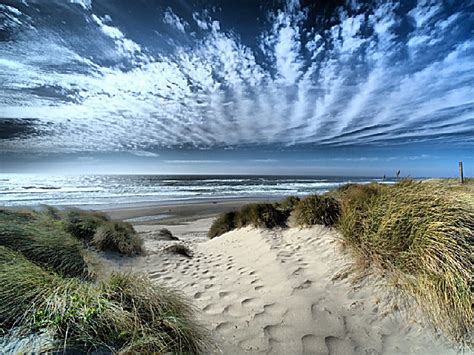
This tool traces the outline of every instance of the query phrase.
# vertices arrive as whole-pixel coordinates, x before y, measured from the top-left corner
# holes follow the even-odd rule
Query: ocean
[[[325,192],[347,183],[368,183],[372,181],[381,181],[381,179],[367,177],[277,176],[237,176],[147,175],[101,175],[61,176],[18,174],[0,174],[0,206],[38,206],[44,204],[55,206],[101,207],[106,208],[111,207],[188,202],[200,200],[211,200],[237,198],[277,198],[292,195],[303,196],[308,194]],[[384,180],[389,184],[394,180]]]

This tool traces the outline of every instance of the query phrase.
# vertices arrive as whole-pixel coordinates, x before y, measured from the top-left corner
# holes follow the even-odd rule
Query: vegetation
[[[165,248],[164,251],[167,252],[177,254],[190,258],[193,256],[193,253],[186,245],[178,243],[179,244],[174,244]]]
[[[58,351],[146,353],[193,353],[205,351],[209,340],[207,333],[193,319],[193,309],[181,295],[170,289],[154,285],[145,276],[115,273],[105,280],[93,280],[82,277],[82,273],[70,272],[87,266],[82,256],[86,252],[84,244],[65,231],[62,212],[56,219],[49,209],[44,212],[22,211],[0,211],[0,332],[14,337],[47,334],[47,341],[35,344],[42,347],[24,351]],[[101,242],[108,244],[110,238],[131,233],[127,224],[107,222],[98,227],[91,242],[100,237]],[[127,242],[121,250],[135,250]],[[74,260],[63,250],[76,252]],[[123,244],[121,240],[110,243],[114,246]]]
[[[333,197],[320,195],[310,195],[301,200],[296,206],[294,210],[295,220],[298,225],[303,226],[308,226],[316,224],[322,224],[328,226],[332,226],[338,221],[340,214],[340,210],[341,210],[339,202]]]
[[[275,203],[275,207],[280,210],[284,213],[289,216],[291,213],[295,208],[300,201],[300,198],[296,196],[289,196],[284,199],[280,201]]]
[[[130,256],[136,254],[140,254],[142,251],[143,240],[137,235],[133,228],[129,223],[121,222],[107,222],[97,228],[97,229],[91,242],[91,244],[100,250],[104,250],[115,251]]]
[[[459,198],[457,194],[441,185],[407,180],[393,186],[359,185],[350,186],[337,192],[342,200],[343,212],[339,223],[339,227],[346,242],[356,250],[364,264],[374,266],[389,272],[402,290],[414,297],[435,325],[457,341],[463,341],[472,330],[474,316],[472,308],[472,288],[474,237],[474,209]]]
[[[71,277],[88,277],[90,274],[85,258],[86,253],[80,242],[64,231],[62,223],[49,217],[49,215],[29,210],[19,211],[0,210],[0,246],[4,246],[19,252],[32,261],[40,265],[51,268],[56,272],[64,276]]]
[[[208,237],[212,239],[213,238],[219,236],[236,228],[239,228],[251,225],[255,227],[272,228],[279,226],[285,226],[287,218],[287,215],[273,205],[268,203],[257,203],[245,205],[242,208],[235,212],[230,212],[220,215],[213,223],[208,233]]]
[[[97,250],[108,251],[112,251],[131,256],[142,252],[142,240],[136,233],[133,227],[130,223],[119,221],[111,221],[109,217],[104,213],[95,211],[87,211],[76,209],[71,209],[59,214],[59,217],[63,222],[65,230],[78,239],[89,245],[94,246]],[[47,213],[51,214],[51,208],[49,208]]]
[[[213,223],[210,228],[208,232],[208,237],[211,239],[215,237],[219,236],[232,230],[236,228],[236,218],[237,212],[226,212],[228,213],[221,214]]]
[[[67,232],[68,232],[75,237],[86,242],[90,242],[93,238],[98,228],[111,220],[109,218],[105,213],[93,211],[88,211],[76,209],[70,209],[61,214],[64,221],[64,225]]]

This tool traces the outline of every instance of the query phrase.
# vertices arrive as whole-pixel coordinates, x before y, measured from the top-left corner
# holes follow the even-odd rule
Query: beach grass
[[[82,277],[86,278],[92,276],[85,260],[86,250],[82,247],[82,243],[64,231],[61,221],[51,218],[49,214],[28,210],[12,211],[14,210],[0,210],[0,245],[19,252],[32,261],[46,267],[51,268],[56,272],[64,276],[71,277]]]
[[[314,194],[316,195],[310,195],[304,198],[295,205],[293,212],[295,218],[295,222],[300,226],[309,226],[317,224],[321,224],[327,226],[332,226],[338,221],[340,214],[340,210],[341,210],[339,202],[333,197]]]
[[[434,325],[450,338],[461,343],[470,343],[469,336],[472,335],[474,314],[472,309],[474,233],[474,209],[466,201],[463,187],[454,189],[439,182],[418,182],[406,179],[393,186],[384,186],[375,184],[347,186],[334,193],[341,199],[342,213],[338,225],[346,244],[352,247],[361,264],[368,268],[375,267],[391,276],[390,280],[402,291],[414,298]]]
[[[113,222],[106,222],[99,226],[95,232],[91,242],[92,245],[99,250],[106,251],[113,251],[130,256],[142,253],[143,240],[136,233],[131,224],[124,222],[115,221]]]
[[[222,214],[213,222],[207,236],[212,239],[236,228],[241,228],[247,226],[252,226],[258,228],[273,228],[279,226],[285,226],[288,216],[286,213],[277,208],[274,204],[266,203],[253,203],[242,206],[239,210]]]
[[[194,310],[190,303],[176,291],[156,285],[144,276],[140,275],[113,273],[106,279],[85,278],[81,272],[71,272],[71,265],[78,269],[77,260],[88,269],[84,259],[80,258],[86,251],[85,244],[65,231],[62,216],[51,209],[44,212],[26,211],[0,211],[0,332],[15,341],[23,337],[31,339],[44,336],[46,340],[35,344],[36,348],[26,349],[27,352],[61,351],[131,353],[196,353],[204,351],[210,343],[206,330],[196,323],[193,316]],[[72,245],[77,257],[72,263],[68,254]],[[126,230],[128,226],[113,223]]]
[[[83,241],[84,243],[102,251],[111,251],[130,256],[142,253],[142,246],[143,242],[136,232],[131,224],[123,221],[113,221],[104,213],[96,211],[88,211],[77,209],[70,209],[63,212],[58,213],[59,217],[63,222],[65,230],[78,239]]]

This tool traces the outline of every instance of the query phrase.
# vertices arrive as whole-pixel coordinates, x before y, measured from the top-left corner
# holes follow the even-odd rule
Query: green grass
[[[72,235],[85,243],[94,247],[98,250],[105,251],[111,251],[130,256],[142,253],[142,246],[143,242],[130,223],[119,221],[113,221],[104,213],[96,211],[88,211],[76,209],[70,209],[63,212],[54,213],[54,209],[49,208],[47,211],[51,215],[58,215],[63,222],[65,230]]]
[[[474,210],[459,193],[440,183],[418,182],[407,180],[392,186],[368,185],[363,186],[357,185],[336,192],[341,200],[343,211],[338,226],[346,243],[352,247],[365,267],[375,267],[382,271],[388,271],[400,289],[417,300],[418,305],[423,309],[434,325],[448,336],[459,342],[467,342],[466,338],[473,329],[472,291],[474,286],[472,282],[474,246]]]
[[[296,196],[289,196],[284,199],[275,203],[275,207],[283,212],[287,215],[288,215],[288,217],[298,204],[300,202],[300,198]]]
[[[151,352],[158,353],[173,352],[177,353],[186,352],[194,353],[204,350],[208,342],[208,335],[193,319],[193,309],[187,301],[175,291],[154,285],[146,277],[128,274],[114,274],[107,280],[95,283],[85,281],[75,278],[65,279],[34,264],[16,252],[0,246],[0,319],[3,328],[14,328],[24,335],[42,331],[52,335],[53,341],[44,348],[35,350],[47,351],[65,349],[73,349],[85,352],[96,350],[119,352]]]
[[[309,195],[298,202],[293,212],[296,224],[300,226],[309,226],[317,224],[321,224],[327,226],[332,226],[338,221],[340,214],[340,210],[341,210],[339,202],[333,197],[321,195]]]
[[[138,236],[132,226],[128,223],[114,221],[116,222],[107,222],[98,227],[90,244],[91,244],[99,250],[106,251],[106,250],[118,252],[122,254],[130,256],[142,253],[143,240]]]
[[[208,237],[212,239],[234,229],[249,226],[265,228],[273,228],[279,226],[285,226],[288,215],[276,208],[275,205],[267,203],[255,203],[242,206],[238,211],[225,213],[219,216],[213,223],[208,233]]]
[[[0,246],[4,246],[21,253],[30,260],[43,266],[51,268],[64,276],[75,277],[88,277],[90,274],[85,258],[86,251],[82,248],[82,243],[74,238],[64,230],[61,222],[52,218],[46,213],[42,213],[29,210],[22,211],[0,210]]]

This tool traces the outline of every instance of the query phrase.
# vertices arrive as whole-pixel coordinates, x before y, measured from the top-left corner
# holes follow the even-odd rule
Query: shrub
[[[236,216],[236,228],[244,227],[250,225],[255,227],[259,227],[272,228],[279,226],[285,226],[286,222],[287,216],[279,210],[275,208],[274,204],[264,203],[257,203],[245,205],[239,210]]]
[[[91,242],[91,244],[99,250],[107,251],[115,251],[127,255],[141,254],[142,250],[143,241],[136,233],[132,225],[125,222],[112,222],[110,221],[103,224],[97,229]]]
[[[33,211],[22,211],[0,210],[0,245],[4,246],[21,253],[30,260],[36,263],[53,268],[57,272],[65,276],[88,277],[89,271],[84,256],[85,252],[80,242],[79,242],[63,230],[61,222],[50,218],[45,214],[38,213]]]
[[[63,213],[63,218],[65,226],[66,231],[75,237],[86,242],[90,242],[94,236],[97,229],[104,224],[110,221],[109,217],[104,213],[93,211],[85,211],[77,209],[71,209]]]
[[[301,226],[308,226],[318,224],[322,224],[328,226],[334,225],[337,221],[340,215],[340,205],[338,201],[332,197],[319,195],[311,195],[302,199],[297,205],[294,211],[296,223]]]
[[[439,186],[434,190],[432,185],[421,182],[406,181],[392,186],[383,188],[369,199],[364,208],[350,210],[345,209],[341,218],[341,231],[345,240],[356,249],[365,261],[397,276],[397,282],[404,291],[415,298],[434,324],[449,336],[461,342],[472,330],[473,322],[472,293],[474,222],[474,210],[447,190]]]
[[[170,230],[166,228],[161,228],[156,234],[161,238],[168,240],[178,240],[180,239],[175,236],[174,236]]]
[[[177,293],[169,289],[156,286],[143,276],[123,274],[113,274],[109,280],[98,283],[85,282],[75,278],[64,279],[55,273],[51,273],[32,263],[21,255],[4,247],[0,247],[0,317],[3,327],[10,330],[14,328],[17,334],[27,336],[39,331],[46,331],[51,337],[49,343],[43,343],[41,349],[31,349],[38,352],[53,351],[144,353],[197,353],[205,350],[209,341],[208,334],[192,319],[193,308]]]
[[[208,237],[211,239],[215,237],[219,236],[232,230],[236,228],[236,212],[226,212],[228,213],[221,214],[218,218],[214,220],[208,233]]]

